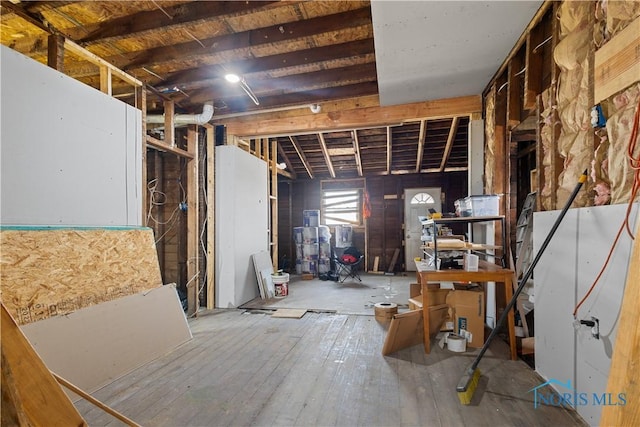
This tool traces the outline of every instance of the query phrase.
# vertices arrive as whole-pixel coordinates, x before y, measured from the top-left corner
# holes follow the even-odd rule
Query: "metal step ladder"
[[[536,208],[536,191],[528,194],[525,200],[522,211],[518,219],[516,227],[516,249],[515,272],[515,277],[519,280],[523,273],[528,269],[533,257],[533,241],[532,237],[533,221],[533,213]],[[529,330],[526,320],[524,307],[522,299],[518,299],[517,304],[517,310],[520,316],[525,337],[530,337]],[[517,286],[518,282],[514,280],[514,286]]]

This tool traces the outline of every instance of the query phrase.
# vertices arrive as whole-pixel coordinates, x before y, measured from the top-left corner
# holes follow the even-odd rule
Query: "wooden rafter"
[[[313,178],[313,172],[311,167],[307,159],[296,138],[292,136],[288,136],[306,170],[309,176],[309,178]]]
[[[426,120],[420,120],[420,128],[418,140],[418,145],[415,171],[417,174],[420,170],[422,164],[424,151],[424,144],[426,136]]]
[[[443,172],[445,170],[445,166],[448,160],[458,127],[459,117],[453,117],[452,122],[448,137],[440,167],[440,172]]]
[[[329,154],[327,149],[326,142],[322,133],[318,133],[318,138],[322,152],[328,169],[332,178],[336,177],[334,168],[332,163],[330,154]]]
[[[278,153],[286,165],[287,166],[288,176],[291,179],[296,179],[297,177],[296,173],[289,158],[284,151],[281,146],[279,142],[275,141],[274,143],[277,144],[277,149]],[[279,169],[278,172],[279,173],[286,176],[285,171],[283,171]]]
[[[363,175],[362,164],[360,152],[360,144],[359,142],[357,130],[353,130],[352,133],[354,152],[356,164],[358,172],[358,174],[361,178]]]
[[[386,151],[387,155],[386,168],[386,173],[389,174],[391,173],[392,153],[392,134],[391,127],[387,125],[386,132]]]

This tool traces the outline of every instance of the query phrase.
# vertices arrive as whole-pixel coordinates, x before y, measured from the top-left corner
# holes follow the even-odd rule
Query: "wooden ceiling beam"
[[[278,108],[298,105],[303,108],[315,103],[320,103],[338,100],[365,96],[377,94],[377,82],[365,82],[341,86],[337,86],[298,92],[294,92],[281,95],[263,96],[259,97],[260,105],[256,107],[246,95],[224,100],[225,109],[219,109],[219,113],[223,115],[253,111],[259,114],[261,109]],[[192,95],[188,101],[194,106],[198,106],[204,102],[211,99],[210,93],[208,96]],[[286,130],[281,134],[290,134]],[[349,129],[355,126],[348,126]]]
[[[261,28],[194,41],[185,42],[167,46],[163,46],[115,55],[106,59],[121,68],[129,69],[143,66],[147,67],[153,65],[200,56],[218,54],[227,51],[253,47],[266,44],[283,43],[328,32],[345,30],[345,22],[349,23],[348,27],[371,25],[371,11],[369,6],[359,9],[303,20]]]
[[[90,25],[68,29],[67,34],[79,43],[91,43],[108,39],[112,41],[120,39],[133,37],[137,34],[146,31],[162,29],[162,31],[170,31],[194,22],[221,18],[232,15],[240,15],[275,5],[282,6],[275,1],[250,1],[246,2],[236,1],[217,2],[213,1],[205,1],[203,2],[194,2],[144,11]]]
[[[336,176],[332,161],[330,156],[328,152],[326,142],[322,133],[318,133],[318,138],[322,152],[323,155],[325,160],[326,165],[330,173],[331,177],[331,178],[335,178]]]
[[[280,77],[261,76],[256,78],[247,77],[246,81],[258,97],[266,93],[281,91],[291,91],[292,87],[297,92],[322,87],[339,82],[341,86],[353,83],[358,83],[377,80],[376,66],[374,62],[359,64],[343,67],[289,75]],[[218,99],[226,93],[237,89],[220,76],[220,77],[179,85],[178,88],[185,91],[200,89],[197,93],[190,93],[189,97],[214,99]]]
[[[295,137],[291,136],[289,136],[289,138],[306,170],[309,176],[309,178],[313,179],[313,171],[304,153]]]
[[[374,53],[374,42],[372,37],[365,39],[338,44],[300,50],[279,54],[237,61],[225,64],[224,68],[242,75],[310,64],[343,58],[356,57]],[[212,76],[220,75],[223,71],[218,64],[214,65],[188,69],[168,75],[159,87],[169,87],[178,86],[185,89],[184,82],[194,82],[211,80]]]
[[[358,137],[358,133],[357,130],[352,130],[354,152],[356,163],[358,174],[361,178],[363,176],[362,163],[360,151],[360,145]]]
[[[218,123],[227,125],[228,133],[246,136],[263,135],[284,135],[296,133],[312,133],[321,131],[360,128],[369,126],[378,127],[385,125],[392,125],[424,119],[437,119],[468,115],[482,111],[482,100],[479,94],[463,97],[443,99],[392,106],[373,106],[362,108],[354,108],[349,110],[322,112],[318,114],[309,113],[300,116],[269,119],[269,114],[261,115],[260,121],[248,117],[236,118],[226,118]],[[299,104],[304,105],[316,101],[300,96]],[[214,115],[213,121],[217,121]],[[312,91],[309,95],[314,96]]]
[[[422,164],[424,151],[424,145],[426,134],[426,120],[420,120],[420,128],[418,140],[418,145],[415,171],[417,174],[420,170]]]
[[[445,166],[449,158],[450,152],[451,154],[451,149],[455,140],[455,136],[457,132],[459,120],[459,117],[453,117],[448,137],[440,167],[440,172],[445,171]]]

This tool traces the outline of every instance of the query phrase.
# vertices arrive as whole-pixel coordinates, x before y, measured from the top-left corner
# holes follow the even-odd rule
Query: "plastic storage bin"
[[[485,216],[494,216],[499,215],[499,195],[472,195],[464,198],[465,204],[465,208],[462,216],[472,216],[476,217]]]

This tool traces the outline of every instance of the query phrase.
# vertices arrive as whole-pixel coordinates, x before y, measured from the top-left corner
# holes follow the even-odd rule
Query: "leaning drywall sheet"
[[[256,276],[251,254],[269,250],[268,218],[270,202],[267,191],[267,182],[268,172],[266,162],[235,146],[216,146],[216,293],[216,307],[227,308],[237,307],[259,295],[259,289],[256,285]]]
[[[3,302],[18,324],[22,325],[54,316],[63,315],[85,307],[98,304],[162,286],[162,282],[153,233],[150,228],[94,228],[34,227],[0,227],[0,286]]]
[[[582,326],[576,331],[572,313],[576,305],[586,293],[598,274],[606,258],[625,213],[627,205],[610,205],[569,210],[536,267],[534,277],[535,299],[535,331],[536,369],[546,380],[553,379],[565,383],[569,380],[576,391],[589,395],[605,393],[617,327],[617,319],[619,314],[631,249],[631,238],[625,233],[621,238],[608,266],[594,291],[579,310],[578,319],[590,320],[592,316],[599,319],[600,339],[593,338],[589,327]],[[538,251],[560,211],[548,211],[534,213],[534,252]],[[597,405],[580,405],[575,409],[590,424],[597,424],[602,407]],[[634,225],[638,219],[638,204],[636,203],[631,215],[631,228],[635,229]],[[568,391],[560,388],[561,394]]]
[[[63,316],[59,316],[22,326],[21,328],[49,369],[86,391],[91,393],[136,368],[169,352],[192,338],[191,333],[174,286],[172,284],[80,310]]]
[[[139,226],[142,220],[142,118],[141,111],[4,46],[0,46],[1,124],[0,130],[1,152],[1,222],[7,225],[49,225],[120,226],[124,225]]]

